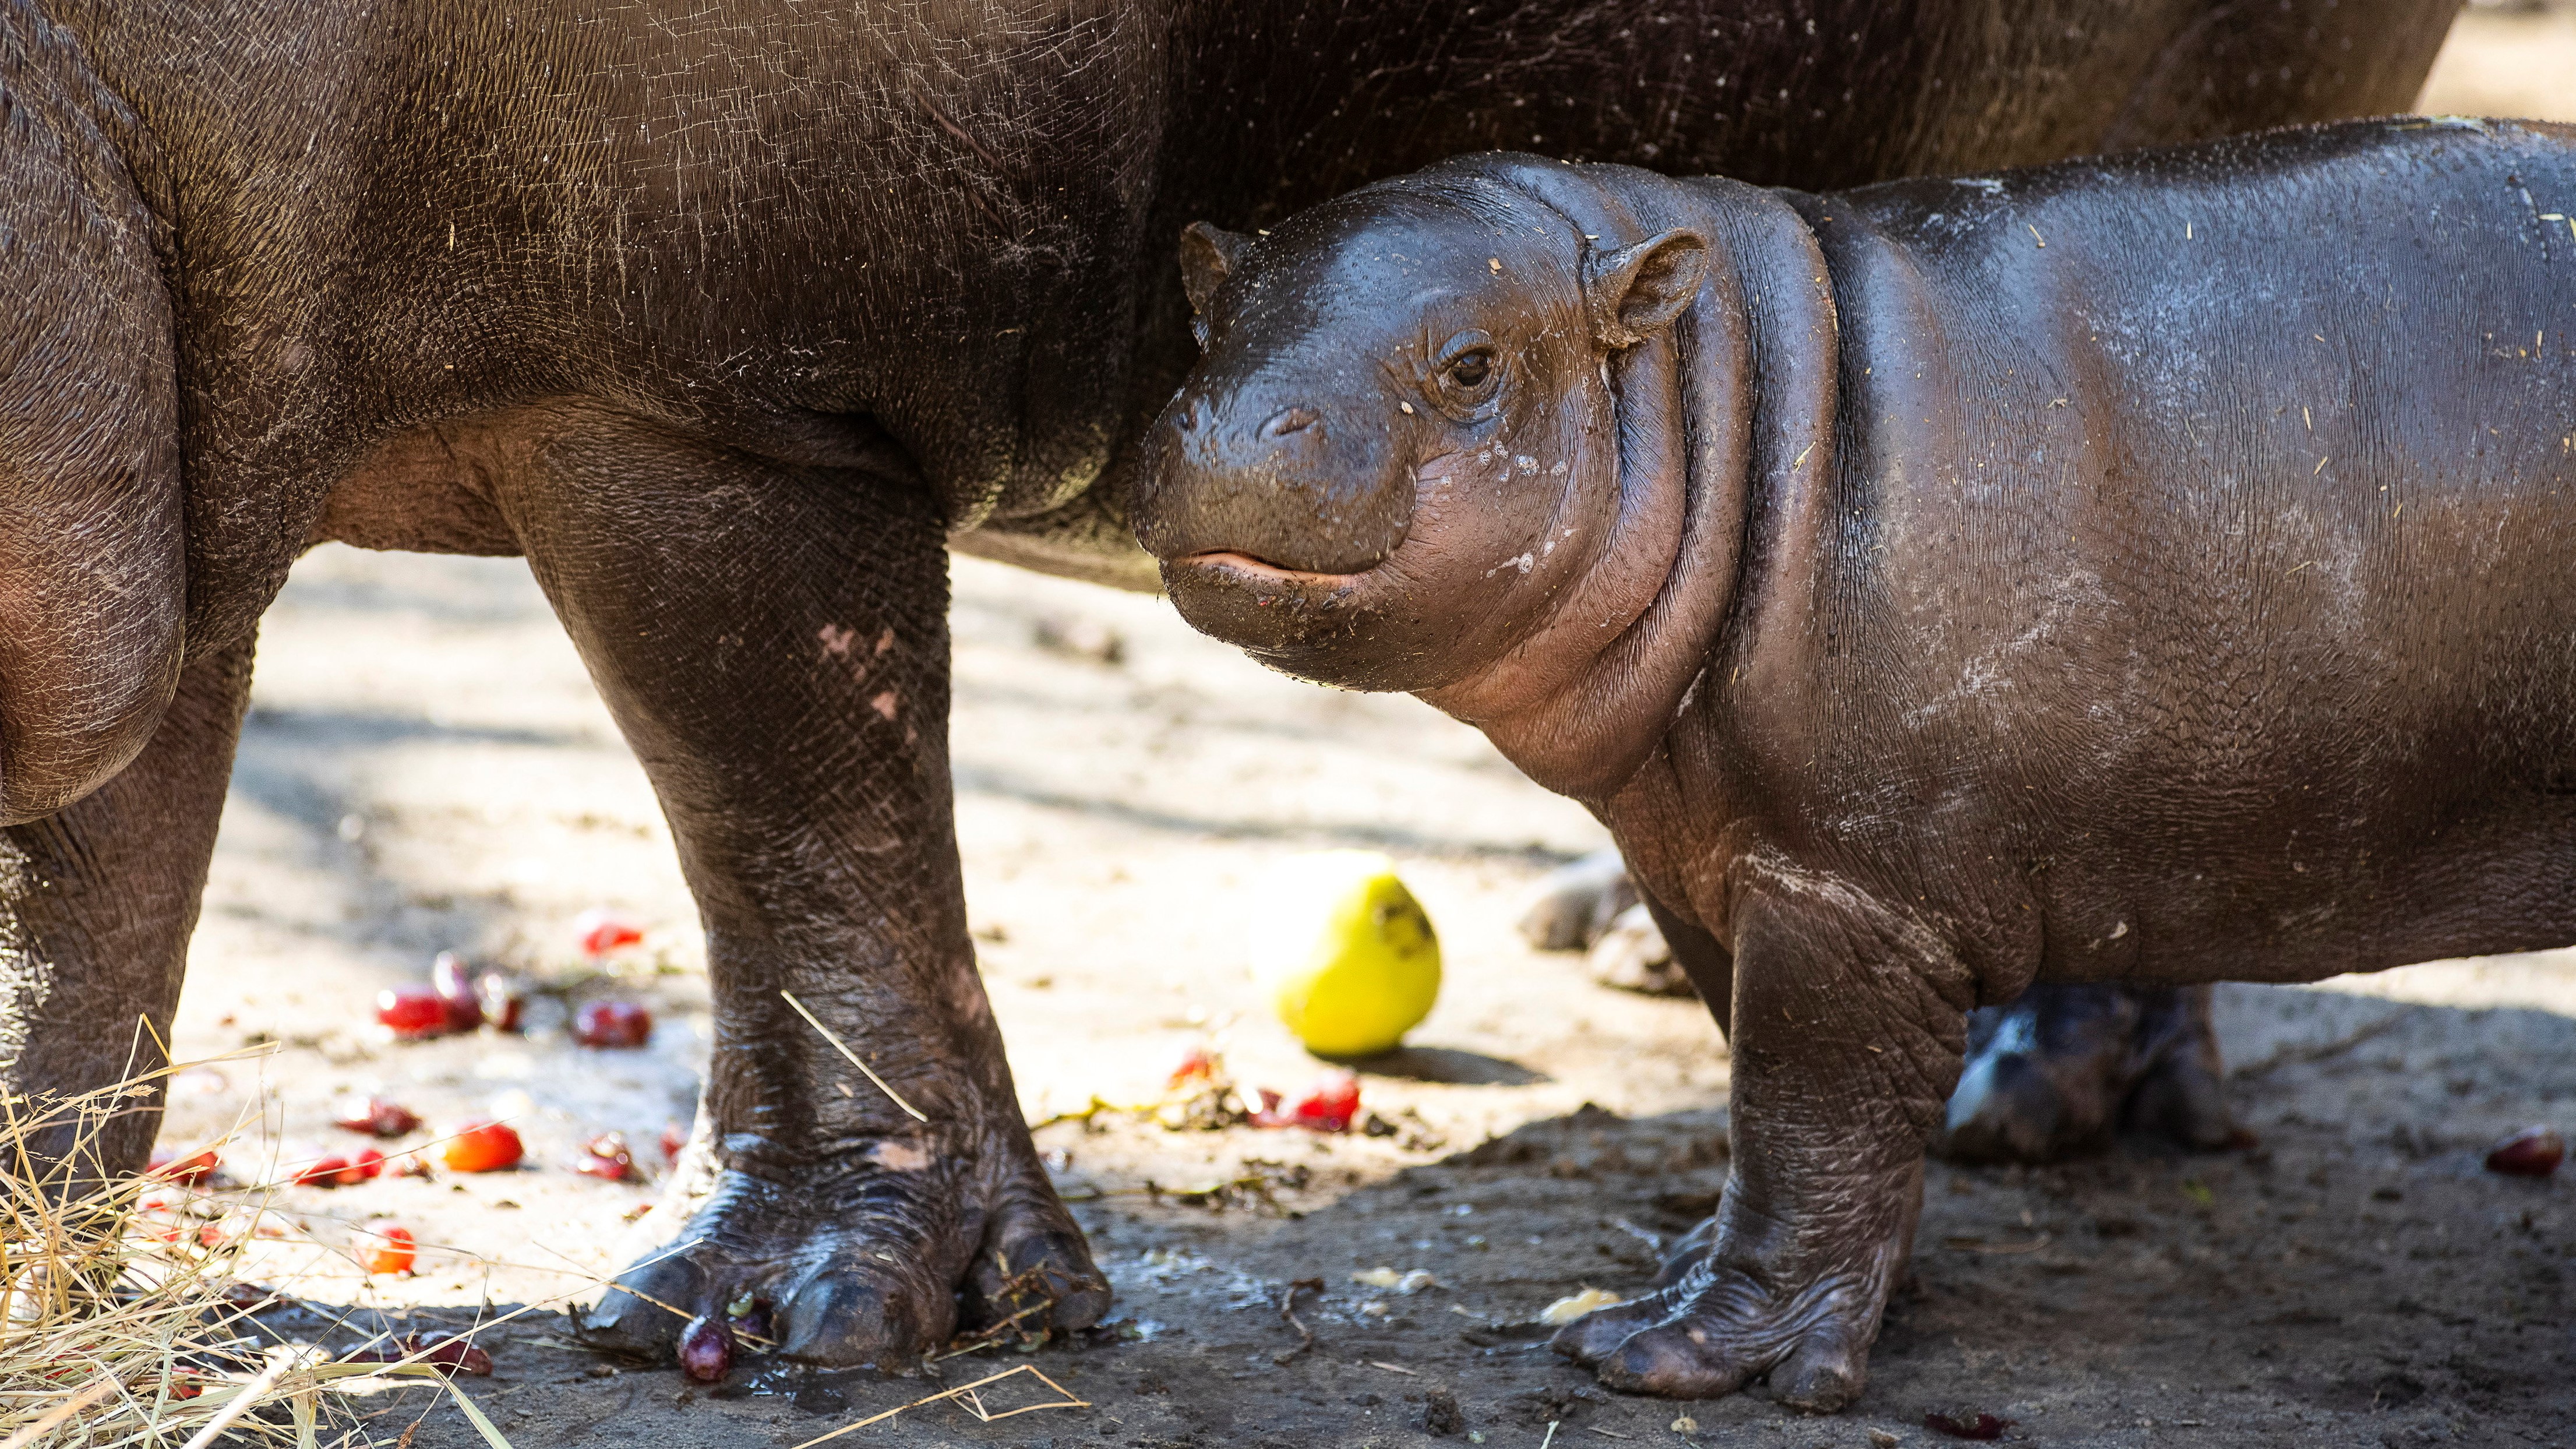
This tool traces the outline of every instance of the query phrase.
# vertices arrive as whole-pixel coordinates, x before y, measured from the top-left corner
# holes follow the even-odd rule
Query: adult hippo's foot
[[[2051,1161],[2099,1148],[2116,1133],[2156,1134],[2197,1150],[2216,1150],[2243,1139],[2224,1102],[2221,1059],[2211,1016],[2212,988],[2042,983],[2008,1006],[1980,1008],[1970,1016],[1967,1066],[1951,1098],[1935,1152],[1960,1162]],[[1518,924],[1522,936],[1537,950],[1586,950],[1586,970],[1603,985],[1661,995],[1692,995],[1690,978],[1669,950],[1615,850],[1604,848],[1548,874]]]
[[[1075,1327],[1097,1320],[1109,1294],[1032,1148],[968,937],[951,810],[943,534],[931,495],[855,435],[845,466],[791,466],[704,444],[588,405],[561,405],[508,419],[493,495],[658,792],[705,928],[715,1024],[696,1156],[710,1190],[667,1250],[629,1270],[584,1323],[595,1342],[632,1352],[667,1353],[688,1319],[749,1297],[768,1300],[783,1351],[812,1362],[903,1367],[965,1326]]]
[[[2151,1133],[2200,1150],[2218,1150],[2241,1138],[2225,1104],[2209,987],[2153,988],[2087,984],[2036,985],[2011,1005],[1980,1009],[1970,1017],[1966,1067],[1948,1103],[1938,1153],[1960,1162],[2045,1161],[2100,1147],[2116,1132]]]
[[[1910,921],[1842,886],[1769,862],[1740,908],[1730,960],[1722,962],[1704,937],[1677,942],[1703,992],[1720,1001],[1733,1048],[1733,1170],[1715,1216],[1676,1245],[1652,1294],[1569,1323],[1552,1345],[1617,1389],[1681,1398],[1717,1397],[1767,1375],[1781,1401],[1822,1412],[1841,1408],[1859,1395],[1885,1303],[1909,1252],[1922,1198],[1922,1148],[1959,1067],[1969,977],[1955,959]]]
[[[1096,1323],[1111,1300],[1080,1235],[1038,1167],[1005,1133],[968,1134],[925,1128],[914,1135],[891,1137],[843,1162],[813,1165],[790,1184],[723,1169],[674,1241],[697,1245],[631,1268],[581,1322],[585,1338],[600,1347],[653,1358],[670,1353],[689,1318],[748,1300],[769,1305],[777,1349],[790,1357],[822,1364],[903,1367],[958,1334],[1005,1324],[1026,1332]]]

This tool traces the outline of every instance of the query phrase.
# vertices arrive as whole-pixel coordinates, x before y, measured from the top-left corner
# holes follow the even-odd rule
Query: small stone
[[[1867,1435],[1874,1449],[1891,1449],[1900,1442],[1897,1436],[1886,1431],[1874,1428],[1867,1430]]]
[[[1669,1427],[1672,1432],[1682,1434],[1696,1433],[1700,1427],[1695,1419],[1687,1415],[1682,1415],[1673,1420]]]

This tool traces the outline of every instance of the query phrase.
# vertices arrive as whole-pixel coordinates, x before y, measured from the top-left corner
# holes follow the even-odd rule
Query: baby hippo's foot
[[[1971,1016],[1966,1066],[1950,1098],[1939,1153],[1966,1162],[2049,1161],[2104,1144],[2116,1130],[2153,1132],[2194,1148],[2213,1151],[2237,1139],[2237,1129],[2224,1103],[2209,987],[2137,988],[2108,985],[2039,985],[2008,1006],[1979,1009]]]
[[[933,1131],[883,1139],[863,1151],[784,1172],[724,1169],[672,1245],[631,1267],[582,1321],[583,1336],[598,1347],[658,1359],[671,1355],[688,1320],[749,1301],[769,1306],[768,1336],[787,1357],[824,1365],[907,1369],[956,1334],[1004,1324],[1022,1332],[1089,1326],[1106,1311],[1111,1293],[1015,1121],[986,1135]]]
[[[1765,1285],[1760,1275],[1716,1265],[1713,1220],[1677,1245],[1655,1292],[1639,1299],[1592,1313],[1562,1328],[1551,1343],[1557,1352],[1593,1369],[1602,1383],[1617,1389],[1674,1398],[1722,1397],[1768,1374],[1779,1401],[1817,1412],[1837,1411],[1860,1395],[1886,1294],[1885,1272],[1876,1264],[1798,1284]]]

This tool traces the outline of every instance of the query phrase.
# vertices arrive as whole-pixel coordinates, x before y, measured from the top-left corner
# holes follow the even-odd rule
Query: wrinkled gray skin
[[[1044,1303],[1058,1326],[1096,1318],[1108,1294],[1031,1148],[968,940],[951,815],[943,544],[1150,587],[1123,518],[1136,441],[1188,368],[1192,342],[1167,240],[1200,215],[1250,228],[1376,178],[1507,143],[1822,187],[2400,105],[2417,88],[2454,7],[2445,0],[1822,0],[1557,0],[1377,7],[1332,0],[732,0],[525,0],[0,0],[0,1064],[16,1090],[75,1094],[151,1064],[176,1000],[264,608],[311,543],[526,556],[659,793],[705,927],[716,1017],[699,1157],[713,1190],[685,1229],[700,1245],[637,1272],[589,1318],[600,1343],[665,1353],[686,1315],[766,1295],[789,1353],[815,1362],[905,1364],[951,1332]],[[778,997],[791,990],[929,1116],[919,1124],[867,1087]],[[139,1167],[157,1122],[149,1099],[98,1136],[86,1172]]]
[[[1988,176],[1813,195],[1498,153],[1360,189],[1248,239],[1201,228],[1184,250],[1207,352],[1153,433],[1136,520],[1185,618],[1286,671],[1349,687],[1410,690],[1481,729],[1532,778],[1587,803],[1609,826],[1665,936],[1732,1038],[1733,1168],[1721,1205],[1655,1294],[1568,1325],[1556,1345],[1618,1387],[1684,1397],[1724,1394],[1765,1373],[1785,1401],[1826,1410],[1851,1401],[1920,1210],[1922,1156],[1960,1074],[1969,1008],[2016,998],[2035,980],[2177,988],[2220,979],[2290,980],[2576,939],[2576,358],[2576,128],[2417,121],[2349,124]],[[2181,997],[2105,998],[2091,1026],[2130,1041],[2180,1031]]]

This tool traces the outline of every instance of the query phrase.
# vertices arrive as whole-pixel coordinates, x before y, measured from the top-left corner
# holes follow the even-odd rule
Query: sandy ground
[[[1519,943],[1509,924],[1539,874],[1604,839],[1586,815],[1524,781],[1474,734],[1409,700],[1332,693],[1276,678],[1182,627],[1163,603],[959,561],[955,765],[971,918],[1030,1117],[1149,1095],[1185,1049],[1212,1041],[1245,1083],[1299,1089],[1317,1072],[1255,1001],[1243,933],[1268,871],[1292,851],[1357,844],[1391,852],[1442,931],[1450,986],[1408,1052],[1365,1075],[1366,1105],[1401,1129],[1387,1138],[1064,1122],[1040,1133],[1119,1293],[1123,1328],[1035,1355],[960,1358],[936,1381],[751,1369],[717,1392],[580,1355],[549,1311],[487,1333],[500,1371],[475,1391],[516,1444],[793,1444],[957,1382],[1032,1363],[1089,1403],[981,1425],[954,1403],[918,1409],[836,1443],[1341,1446],[1618,1440],[1719,1445],[1927,1443],[1926,1411],[1996,1413],[2029,1442],[2082,1445],[2576,1443],[2576,1322],[2564,1277],[2576,1252],[2576,1186],[2485,1174],[2478,1149],[2526,1121],[2576,1128],[2576,954],[2437,964],[2305,989],[2230,988],[2222,1007],[2235,1103],[2262,1146],[2217,1158],[2136,1146],[2044,1171],[1934,1169],[1914,1276],[1891,1310],[1864,1402],[1824,1421],[1780,1410],[1760,1393],[1688,1407],[1604,1395],[1516,1326],[1583,1286],[1634,1291],[1663,1242],[1706,1211],[1725,1175],[1726,1053],[1697,1005],[1614,993]],[[177,1037],[182,1056],[238,1055],[179,1079],[164,1144],[190,1148],[236,1127],[227,1166],[240,1179],[361,1143],[327,1124],[337,1092],[396,1096],[441,1128],[476,1114],[508,1115],[532,1144],[526,1171],[283,1192],[313,1241],[271,1244],[273,1274],[313,1300],[451,1322],[573,1293],[620,1262],[652,1185],[608,1185],[565,1170],[591,1133],[621,1129],[642,1149],[691,1111],[708,1028],[695,920],[653,798],[520,563],[362,554],[333,546],[306,559],[273,614]],[[2576,114],[2576,13],[2466,16],[2425,100],[2430,111]],[[450,948],[541,982],[530,1034],[393,1045],[371,1034],[366,1003]],[[649,1001],[660,1024],[647,1050],[588,1052],[560,1031],[569,1005],[602,994]],[[390,1218],[434,1244],[416,1278],[364,1280],[334,1254],[353,1229]],[[477,1442],[456,1411],[415,1390],[383,1400],[376,1428],[426,1447]],[[602,975],[572,949],[571,918],[612,906],[651,928],[647,944]],[[1071,623],[1112,630],[1125,647],[1114,664],[1044,643]],[[1437,1280],[1409,1295],[1351,1280],[1381,1265]],[[1460,1437],[1425,1436],[1434,1392],[1458,1400]],[[991,1411],[1045,1397],[1025,1375],[992,1389]],[[1279,1306],[1296,1279],[1323,1281],[1297,1300],[1311,1348]]]

